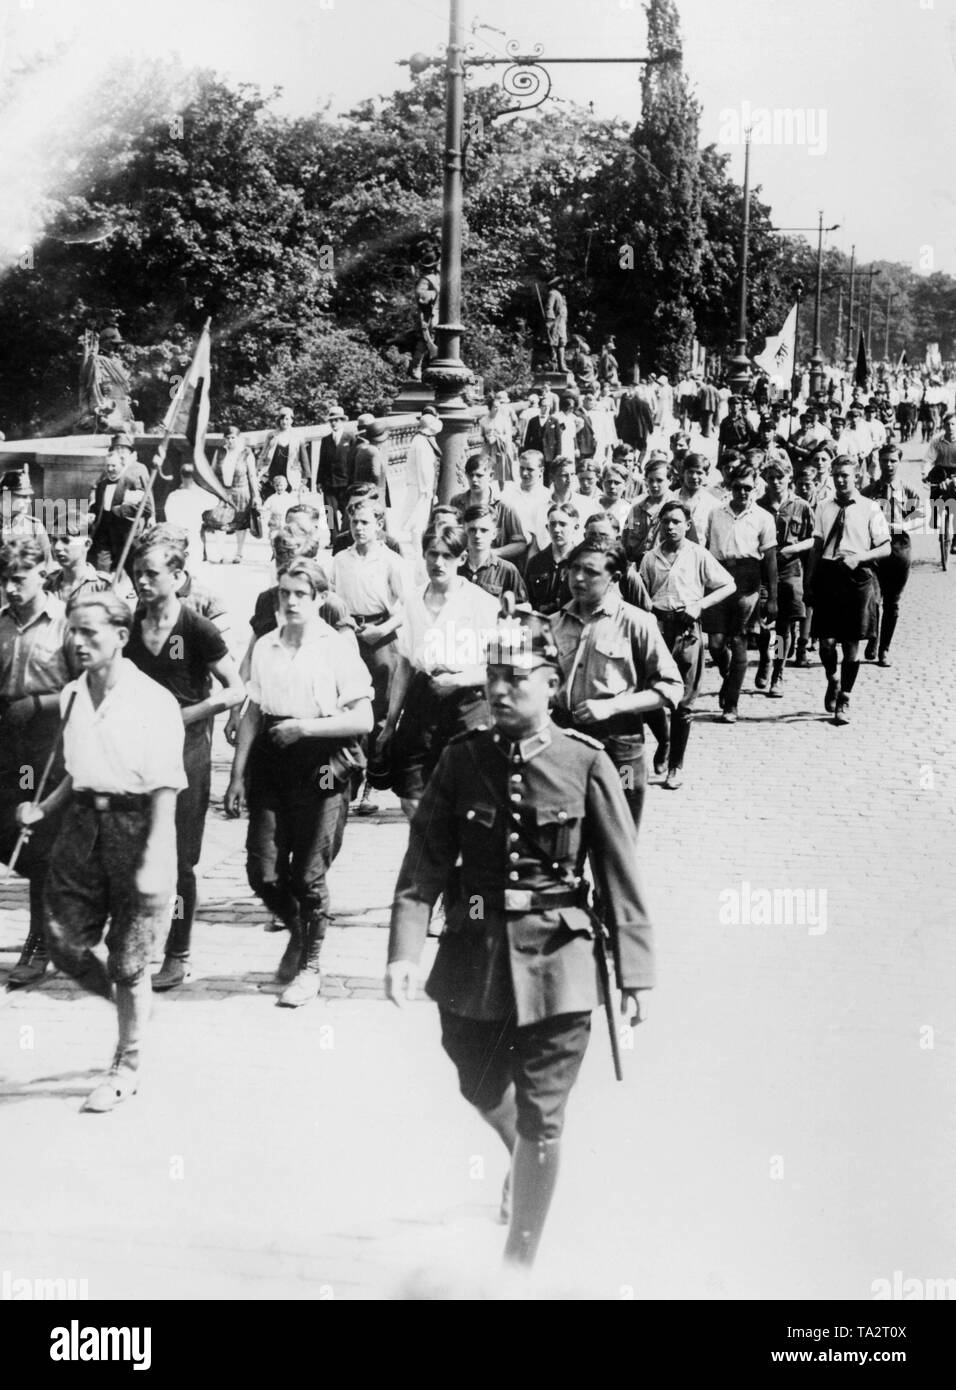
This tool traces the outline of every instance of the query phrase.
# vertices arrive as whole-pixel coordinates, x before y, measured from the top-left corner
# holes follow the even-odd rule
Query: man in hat
[[[93,489],[90,498],[92,553],[94,564],[101,569],[115,570],[131,529],[136,525],[137,534],[150,525],[155,511],[152,496],[147,497],[139,522],[135,521],[140,502],[149,485],[149,472],[137,460],[131,436],[118,432],[112,438],[102,474]],[[131,574],[130,560],[126,567]]]
[[[879,451],[880,479],[861,490],[863,496],[878,503],[886,519],[890,532],[891,553],[876,561],[875,569],[881,600],[878,635],[869,638],[865,652],[867,661],[877,657],[880,667],[891,666],[890,650],[898,622],[901,594],[908,581],[911,559],[910,531],[921,525],[924,516],[923,501],[919,493],[902,483],[899,477],[901,449],[893,443],[885,443]]]
[[[389,437],[389,430],[385,425],[373,417],[364,427],[355,449],[352,460],[351,483],[366,483],[374,486],[385,500],[386,507],[390,506],[388,494],[388,471],[387,456],[383,447]]]
[[[726,449],[744,450],[750,442],[750,429],[743,413],[739,396],[731,395],[728,400],[728,413],[720,425],[718,435],[718,452],[717,457],[718,467]]]
[[[394,894],[386,980],[387,996],[400,1007],[414,997],[418,966],[435,900],[444,892],[446,925],[426,990],[439,1006],[443,1046],[456,1067],[462,1094],[501,1139],[510,1154],[510,1224],[504,1257],[509,1264],[528,1268],[535,1258],[557,1178],[565,1108],[588,1043],[591,1011],[598,1005],[593,934],[582,870],[588,857],[612,938],[618,986],[635,1023],[643,1020],[643,991],[653,985],[652,934],[636,865],[638,847],[616,770],[595,739],[554,726],[548,714],[559,684],[557,647],[546,619],[527,611],[507,623],[488,647],[487,692],[494,727],[463,734],[447,746],[411,822],[409,843]]]
[[[348,460],[349,445],[354,439],[354,434],[347,430],[345,412],[339,404],[333,404],[328,409],[327,418],[330,428],[329,433],[321,438],[318,445],[317,480],[325,501],[329,530],[334,535],[342,523],[349,481]]]
[[[548,291],[545,303],[545,318],[549,345],[551,350],[553,367],[557,371],[567,372],[565,353],[568,340],[568,313],[567,302],[563,293],[564,281],[561,276],[554,276],[548,282]]]

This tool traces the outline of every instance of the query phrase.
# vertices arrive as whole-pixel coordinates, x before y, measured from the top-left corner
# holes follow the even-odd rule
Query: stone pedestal
[[[436,403],[434,389],[422,381],[407,379],[402,383],[399,393],[391,404],[390,413],[395,414],[420,413],[424,406]]]

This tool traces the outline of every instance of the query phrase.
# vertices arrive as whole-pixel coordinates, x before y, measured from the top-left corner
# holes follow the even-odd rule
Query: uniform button
[[[471,820],[475,819],[475,812],[473,809],[469,809],[466,814],[466,819]]]
[[[567,813],[564,811],[558,811],[558,820],[563,821],[567,819]]]
[[[511,775],[511,781],[520,783],[522,779],[522,773],[515,773]]]
[[[509,836],[510,843],[514,844],[518,843],[520,836],[516,833],[512,832]]]
[[[517,882],[520,876],[517,871],[513,871],[509,873],[509,880],[513,882]]]
[[[516,803],[521,801],[522,799],[521,793],[517,792],[513,792],[510,796],[511,801]]]
[[[509,858],[511,862],[518,862],[520,858],[519,853],[515,852],[510,852]]]

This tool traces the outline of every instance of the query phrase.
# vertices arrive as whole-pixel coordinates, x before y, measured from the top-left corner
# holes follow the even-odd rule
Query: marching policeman
[[[512,1155],[510,1228],[505,1253],[508,1263],[532,1265],[555,1185],[566,1103],[587,1047],[592,1011],[598,1004],[595,933],[582,874],[588,859],[606,915],[623,1010],[641,1022],[639,992],[653,986],[652,932],[636,867],[637,835],[614,765],[596,739],[552,724],[548,712],[560,681],[556,646],[547,620],[530,612],[517,613],[491,636],[487,659],[487,691],[494,727],[475,729],[449,741],[414,816],[392,910],[386,992],[399,1007],[414,996],[418,966],[434,902],[444,892],[446,925],[426,990],[439,1007],[443,1046],[457,1068],[461,1092],[497,1132]]]

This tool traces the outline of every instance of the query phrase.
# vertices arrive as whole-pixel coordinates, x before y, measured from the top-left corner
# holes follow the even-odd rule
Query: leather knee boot
[[[559,1163],[560,1140],[529,1141],[519,1136],[513,1153],[511,1195],[512,1205],[511,1222],[505,1252],[505,1261],[529,1268],[534,1262],[555,1187]]]

